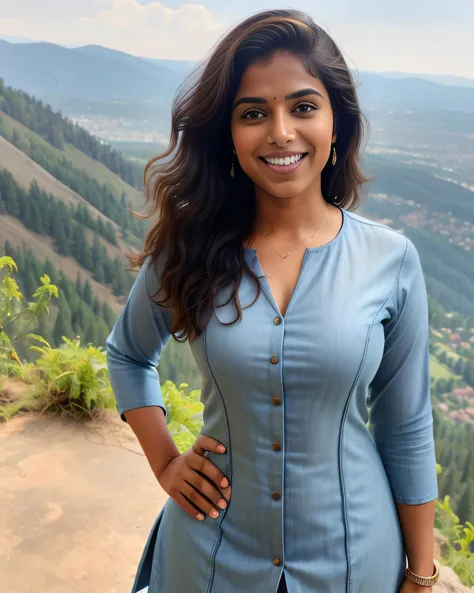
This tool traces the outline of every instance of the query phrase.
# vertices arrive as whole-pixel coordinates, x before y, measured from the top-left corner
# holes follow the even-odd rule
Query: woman
[[[171,146],[163,157],[171,157],[148,178],[158,218],[135,261],[141,268],[126,304],[107,342],[110,376],[122,418],[130,423],[161,486],[170,496],[154,526],[138,571],[134,591],[149,587],[149,593],[392,593],[430,592],[433,572],[433,511],[437,490],[429,387],[427,298],[420,262],[413,244],[400,233],[350,212],[358,203],[363,176],[357,166],[364,129],[352,78],[339,49],[326,33],[301,12],[277,10],[254,15],[234,28],[216,47],[197,82],[183,93],[173,107]],[[194,447],[180,456],[167,430],[156,366],[161,350],[171,335],[188,340],[203,377],[204,427]],[[428,579],[421,586],[411,572],[404,573],[407,558],[410,571]]]

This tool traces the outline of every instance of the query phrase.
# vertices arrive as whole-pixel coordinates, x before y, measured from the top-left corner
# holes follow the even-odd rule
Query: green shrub
[[[33,295],[33,301],[24,304],[25,299],[21,292],[15,279],[12,275],[14,271],[18,271],[18,267],[13,259],[7,256],[2,256],[0,262],[0,374],[20,376],[22,364],[14,347],[14,343],[23,338],[26,333],[37,320],[41,314],[49,314],[49,304],[52,297],[58,297],[58,288],[50,283],[50,279],[46,274],[40,278],[41,284]]]
[[[460,524],[459,518],[451,509],[449,496],[445,496],[443,502],[438,500],[436,504],[435,517],[435,527],[446,539],[442,549],[442,562],[451,567],[465,586],[470,587],[474,586],[474,525],[468,521],[465,525]],[[438,466],[438,474],[442,471],[440,466]]]
[[[163,399],[168,411],[167,418],[167,426],[181,454],[193,445],[200,432],[203,422],[203,413],[204,405],[199,401],[200,391],[197,390],[189,391],[187,384],[183,383],[177,387],[172,381],[166,381],[162,387]]]
[[[102,408],[115,408],[115,402],[109,380],[105,351],[90,345],[86,347],[80,347],[80,339],[70,340],[63,336],[64,345],[60,348],[51,348],[47,341],[40,336],[29,334],[29,338],[40,342],[42,346],[32,346],[40,355],[35,364],[28,367],[33,372],[40,370],[40,379],[35,382],[34,396],[44,403],[41,411],[64,412],[79,418],[92,416],[93,411]]]

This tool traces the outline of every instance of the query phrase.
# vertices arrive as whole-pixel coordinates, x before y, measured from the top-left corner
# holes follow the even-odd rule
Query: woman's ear
[[[332,138],[332,143],[334,144],[336,142],[337,138],[337,135],[334,131]]]

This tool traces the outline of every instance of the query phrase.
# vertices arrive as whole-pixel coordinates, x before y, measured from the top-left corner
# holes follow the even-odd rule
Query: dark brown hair
[[[327,202],[352,210],[360,202],[360,185],[366,181],[359,168],[359,158],[362,147],[365,120],[361,113],[352,76],[338,47],[325,31],[314,23],[306,14],[292,10],[272,10],[258,13],[241,22],[218,43],[207,60],[179,89],[172,108],[172,131],[168,150],[150,161],[145,168],[147,199],[151,204],[149,216],[158,213],[157,220],[148,233],[141,253],[128,256],[133,265],[141,266],[149,255],[154,263],[161,252],[167,252],[166,262],[160,274],[161,296],[154,295],[157,302],[173,311],[171,332],[179,340],[193,340],[201,335],[213,311],[218,293],[225,288],[231,288],[229,302],[234,302],[237,311],[234,323],[241,319],[242,309],[238,297],[238,289],[243,273],[247,271],[257,284],[257,298],[260,288],[257,278],[250,269],[244,257],[244,242],[252,230],[256,213],[254,184],[236,163],[235,177],[231,179],[232,145],[230,126],[232,104],[244,72],[251,63],[279,51],[289,51],[301,59],[311,74],[319,77],[327,90],[334,114],[338,160],[336,166],[326,165],[322,173],[322,193]]]

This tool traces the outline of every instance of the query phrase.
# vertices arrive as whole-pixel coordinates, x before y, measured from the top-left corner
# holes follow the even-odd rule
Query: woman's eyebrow
[[[313,88],[307,88],[288,94],[290,95],[285,96],[285,101],[295,99],[314,94],[324,98],[322,94],[317,90]],[[233,109],[234,109],[239,105],[244,103],[257,104],[267,104],[268,102],[266,98],[260,97],[243,97],[234,102]]]

